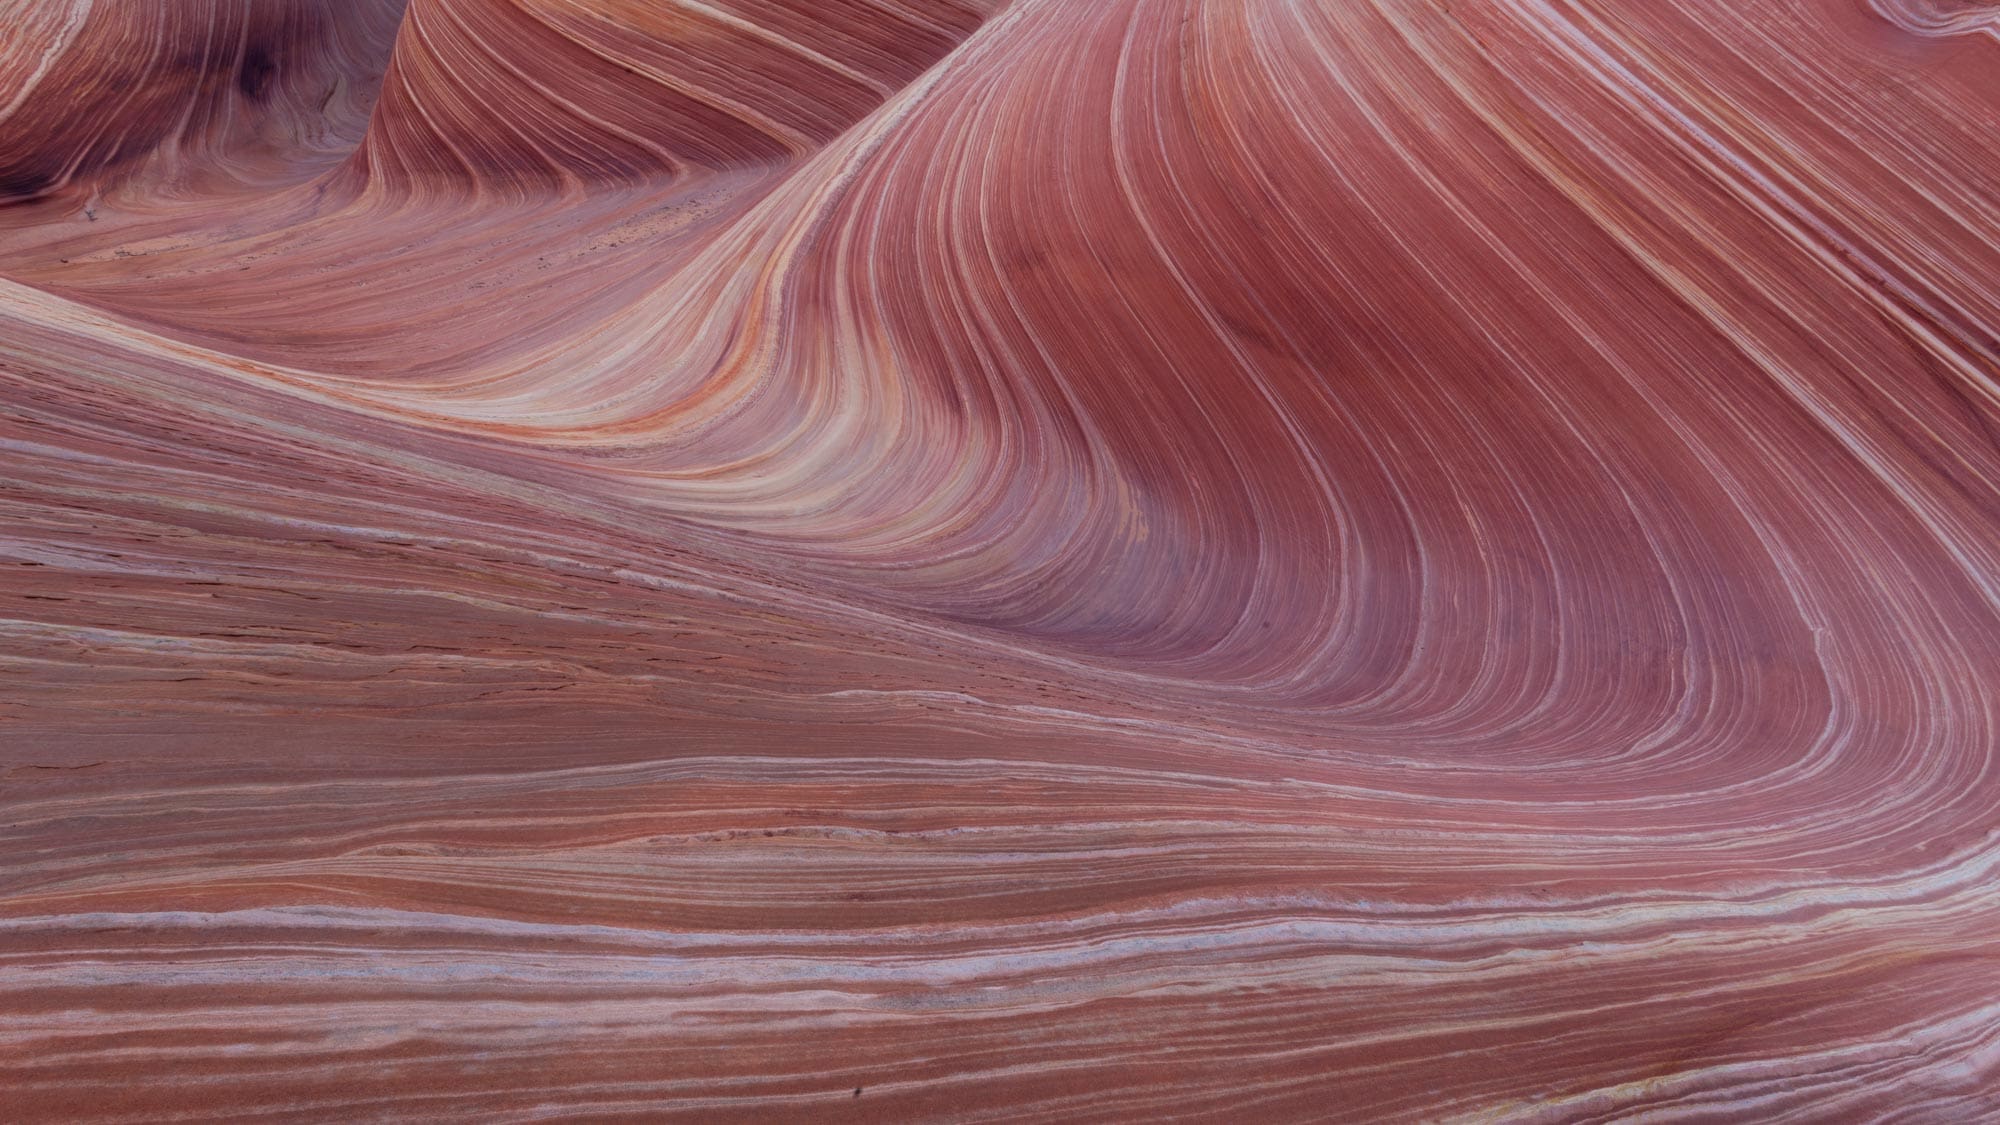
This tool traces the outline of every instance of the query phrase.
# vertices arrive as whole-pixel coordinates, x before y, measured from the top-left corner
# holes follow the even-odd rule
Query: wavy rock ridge
[[[1488,0],[408,0],[13,0],[0,53],[0,786],[11,862],[0,886],[0,1097],[23,1119],[654,1117],[737,1119],[1975,1120],[2000,1113],[2000,718],[1990,702],[2000,663],[2000,7],[1970,0]]]

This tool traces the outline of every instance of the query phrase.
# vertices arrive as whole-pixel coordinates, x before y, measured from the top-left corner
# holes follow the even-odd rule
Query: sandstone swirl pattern
[[[2000,6],[1965,0],[0,0],[0,1048],[8,1120],[769,1119],[1966,1121],[2000,1116]]]

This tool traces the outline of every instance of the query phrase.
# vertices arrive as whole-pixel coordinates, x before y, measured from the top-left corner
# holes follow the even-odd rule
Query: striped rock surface
[[[1971,1121],[2000,1117],[2000,5],[1961,0],[0,0],[0,1114],[13,1121],[658,1119]]]

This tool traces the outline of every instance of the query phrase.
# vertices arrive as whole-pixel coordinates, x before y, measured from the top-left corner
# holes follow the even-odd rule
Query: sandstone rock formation
[[[10,1120],[318,1119],[1065,1120],[1978,1120],[2000,1105],[2000,6],[1965,0],[0,0],[0,1016],[0,1102]]]

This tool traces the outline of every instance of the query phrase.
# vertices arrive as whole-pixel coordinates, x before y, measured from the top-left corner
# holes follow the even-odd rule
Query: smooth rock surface
[[[307,1120],[1975,1121],[2000,1116],[2000,4],[1953,0],[0,0],[0,1115],[14,1121]]]

